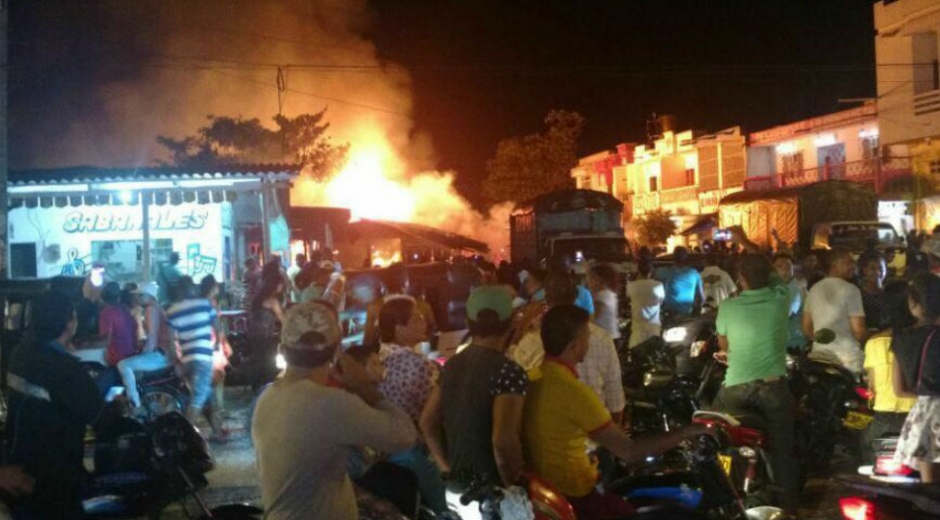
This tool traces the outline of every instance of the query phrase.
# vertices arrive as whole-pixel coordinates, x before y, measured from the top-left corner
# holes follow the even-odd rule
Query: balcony
[[[876,193],[881,193],[887,183],[896,178],[911,174],[911,164],[909,158],[899,158],[885,159],[875,158],[855,162],[825,165],[819,167],[790,172],[769,176],[748,178],[745,183],[745,190],[753,191],[800,186],[824,180],[842,179],[871,184],[875,189]]]
[[[671,189],[662,191],[660,197],[660,201],[662,204],[666,204],[689,201],[698,199],[698,187],[693,185],[684,187]]]
[[[913,100],[913,111],[916,117],[940,112],[940,89],[914,95]]]

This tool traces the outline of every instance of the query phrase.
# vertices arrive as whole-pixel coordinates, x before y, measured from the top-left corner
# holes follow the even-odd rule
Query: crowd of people
[[[842,365],[869,383],[875,414],[868,438],[900,430],[897,460],[919,468],[925,482],[935,482],[940,453],[940,279],[929,271],[938,264],[929,240],[911,246],[905,276],[888,279],[886,259],[874,247],[856,258],[845,251],[809,251],[797,256],[783,244],[771,251],[753,244],[739,227],[731,229],[733,247],[711,245],[697,270],[691,251],[680,247],[658,269],[649,250],[639,251],[636,274],[624,288],[624,274],[608,263],[594,264],[579,277],[566,258],[551,258],[544,266],[479,263],[479,280],[466,301],[467,340],[442,366],[427,355],[435,326],[435,310],[410,290],[406,271],[393,269],[383,292],[368,307],[364,344],[345,348],[339,315],[346,298],[345,277],[332,258],[298,259],[287,269],[278,258],[246,262],[243,280],[250,347],[282,355],[288,368],[259,396],[251,426],[267,518],[357,518],[358,504],[373,503],[373,512],[417,516],[418,499],[441,517],[480,518],[478,504],[462,504],[460,495],[480,484],[512,488],[535,474],[556,488],[583,518],[618,518],[631,513],[630,503],[603,488],[616,457],[630,464],[709,432],[699,425],[648,437],[629,437],[618,349],[634,347],[662,333],[664,323],[714,309],[720,358],[728,370],[713,406],[725,412],[758,414],[766,419],[772,469],[780,491],[773,502],[795,515],[799,497],[794,452],[794,403],[785,380],[787,349],[812,347],[812,354]],[[133,415],[146,411],[134,377],[137,372],[174,368],[191,390],[186,413],[190,420],[207,419],[209,440],[224,443],[229,437],[221,422],[221,392],[228,349],[225,329],[219,325],[218,283],[209,275],[198,284],[179,272],[174,258],[159,266],[156,281],[137,285],[89,281],[77,306],[59,291],[37,298],[30,334],[15,355],[8,376],[10,415],[6,467],[0,468],[0,487],[29,495],[22,509],[31,518],[79,517],[84,429],[95,421],[111,388],[123,385]],[[95,334],[83,343],[103,345],[107,370],[93,380],[73,355],[75,332],[93,321]],[[624,333],[621,294],[629,298],[630,331]],[[823,330],[833,337],[816,342]]]

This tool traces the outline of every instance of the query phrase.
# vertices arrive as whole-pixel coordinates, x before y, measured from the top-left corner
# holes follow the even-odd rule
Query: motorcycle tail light
[[[875,520],[875,507],[873,503],[860,497],[848,497],[839,499],[839,504],[841,515],[844,520]]]
[[[895,460],[893,455],[882,455],[877,457],[874,471],[876,475],[899,476],[908,476],[913,473],[913,469]]]
[[[874,393],[870,389],[863,387],[856,387],[855,390],[856,394],[862,399],[866,401],[870,401],[874,397]]]

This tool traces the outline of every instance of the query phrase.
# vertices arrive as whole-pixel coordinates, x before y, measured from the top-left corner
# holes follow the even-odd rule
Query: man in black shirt
[[[421,418],[421,426],[431,452],[441,471],[449,474],[447,492],[448,504],[465,519],[480,518],[479,507],[459,505],[460,495],[472,480],[504,486],[517,484],[523,468],[521,440],[522,411],[528,382],[525,372],[520,366],[504,355],[511,333],[512,300],[507,290],[499,286],[484,286],[474,290],[466,302],[472,339],[469,346],[446,363],[441,376],[441,385],[433,390]]]
[[[67,348],[77,325],[73,304],[65,294],[49,292],[39,296],[34,302],[29,338],[15,351],[8,376],[9,425],[7,431],[7,459],[9,464],[22,465],[36,481],[34,494],[28,498],[16,515],[34,519],[84,518],[80,494],[84,476],[84,438],[86,427],[96,419],[102,407],[102,399],[94,382]]]

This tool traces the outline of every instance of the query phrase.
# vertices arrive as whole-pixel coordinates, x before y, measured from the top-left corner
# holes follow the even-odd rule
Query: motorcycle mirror
[[[673,375],[671,371],[659,369],[653,369],[644,373],[643,381],[643,385],[648,388],[660,388],[668,384],[673,379]]]
[[[835,333],[830,329],[824,328],[817,331],[814,336],[814,342],[821,344],[828,344],[833,342],[836,338]]]

